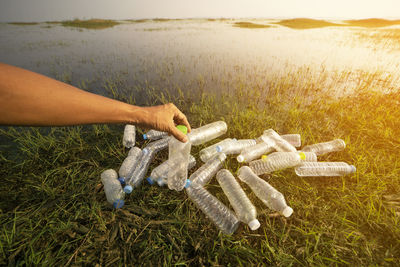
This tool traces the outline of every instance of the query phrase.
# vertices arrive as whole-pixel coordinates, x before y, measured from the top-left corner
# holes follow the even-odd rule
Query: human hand
[[[182,142],[185,142],[189,139],[183,133],[176,128],[176,125],[184,125],[188,128],[188,134],[191,130],[190,124],[189,124],[185,115],[172,103],[168,103],[168,104],[156,106],[146,107],[142,107],[144,116],[141,116],[140,120],[137,124],[141,126],[161,131],[167,132],[173,135],[177,139]]]

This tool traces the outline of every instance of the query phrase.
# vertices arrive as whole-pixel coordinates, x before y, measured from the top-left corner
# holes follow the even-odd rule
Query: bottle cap
[[[163,179],[158,179],[157,182],[160,187],[165,185],[165,181],[164,183]]]
[[[125,185],[125,178],[123,177],[119,177],[118,180],[119,181],[121,185]]]
[[[266,161],[268,157],[267,155],[262,155],[261,159],[264,161]]]
[[[304,152],[300,152],[298,153],[299,155],[301,160],[305,160],[306,158],[306,156]]]
[[[152,185],[154,184],[154,182],[152,178],[151,177],[147,177],[146,179],[149,184]]]
[[[143,139],[146,140],[148,139],[147,134],[143,134]]]
[[[253,220],[248,223],[248,224],[251,230],[257,230],[260,226],[260,222],[256,219]]]
[[[146,155],[149,151],[149,147],[148,149],[147,147],[142,150],[143,155]]]
[[[117,199],[113,204],[114,208],[118,209],[123,207],[124,205],[124,200],[122,199]]]
[[[356,167],[354,165],[350,165],[351,169],[351,173],[355,173],[356,171]]]
[[[216,145],[216,151],[218,152],[222,152],[222,148],[219,144],[217,147]]]
[[[183,125],[177,125],[176,128],[184,134],[186,135],[187,133],[187,127]]]
[[[186,181],[185,188],[188,188],[191,184],[191,182],[188,178]]]
[[[290,217],[292,215],[293,211],[293,209],[291,207],[287,206],[282,212],[282,214],[286,217]]]
[[[133,189],[131,185],[126,185],[124,188],[124,192],[128,194],[130,194],[131,193]]]
[[[244,161],[244,157],[242,155],[238,155],[237,158],[238,163],[239,162],[243,162]]]

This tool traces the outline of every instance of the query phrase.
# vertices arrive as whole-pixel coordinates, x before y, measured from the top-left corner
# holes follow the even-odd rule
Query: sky
[[[111,19],[171,18],[218,18],[222,17],[229,18],[254,18],[258,17],[269,18],[291,18],[300,17],[334,19],[386,18],[391,19],[400,19],[400,0],[394,0],[267,0],[0,0],[0,22],[15,22],[68,20],[77,18],[82,19],[100,18]]]

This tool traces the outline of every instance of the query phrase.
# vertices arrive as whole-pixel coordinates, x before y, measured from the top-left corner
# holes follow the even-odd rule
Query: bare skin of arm
[[[190,126],[185,115],[172,103],[150,107],[139,107],[88,92],[67,84],[24,69],[0,63],[0,125],[41,126],[62,126],[86,124],[111,123],[133,124],[142,127],[168,132],[181,141],[186,142],[187,137],[174,126],[180,124],[186,125],[190,133]]]

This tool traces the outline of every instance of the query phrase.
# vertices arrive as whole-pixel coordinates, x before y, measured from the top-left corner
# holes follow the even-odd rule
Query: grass
[[[297,18],[293,19],[289,19],[283,20],[276,22],[276,24],[280,25],[294,29],[308,29],[325,27],[332,26],[341,26],[341,24],[338,24],[330,22],[324,20],[320,20],[305,18]]]
[[[257,28],[268,28],[272,26],[260,24],[249,22],[236,22],[232,25],[235,27],[246,28],[252,28],[250,29]]]
[[[228,133],[222,137],[255,138],[268,128],[273,128],[280,133],[300,133],[304,145],[343,137],[347,144],[346,150],[325,156],[319,160],[346,161],[357,166],[357,174],[341,177],[299,178],[289,169],[263,177],[284,194],[295,214],[286,219],[268,210],[255,196],[247,186],[241,184],[257,208],[261,227],[256,231],[251,231],[243,223],[232,236],[223,235],[187,198],[186,194],[144,184],[127,197],[125,207],[120,210],[113,210],[106,201],[100,182],[100,173],[107,168],[117,169],[128,152],[122,145],[123,125],[100,125],[72,127],[36,128],[1,128],[0,173],[0,217],[2,228],[0,235],[0,264],[19,265],[189,265],[217,265],[248,266],[252,265],[313,266],[340,265],[371,266],[400,265],[400,216],[396,215],[398,203],[389,205],[387,196],[399,195],[400,162],[398,158],[400,129],[400,95],[396,92],[385,94],[378,91],[368,77],[355,88],[354,94],[338,99],[331,96],[333,88],[324,88],[321,78],[299,69],[273,81],[269,87],[256,88],[239,85],[235,90],[218,96],[200,91],[196,94],[186,94],[181,91],[162,91],[144,86],[137,88],[137,94],[143,94],[151,105],[172,101],[186,113],[193,127],[217,120],[225,120],[228,125]],[[129,88],[119,83],[115,88],[110,80],[106,87],[112,97],[129,102],[134,98]],[[207,188],[224,203],[230,205],[214,178]],[[240,166],[233,157],[229,157],[226,166],[235,173]],[[167,158],[167,151],[157,155],[152,168]],[[192,148],[192,154],[198,159],[199,150],[207,145]],[[142,146],[146,143],[139,139],[137,145]]]
[[[73,20],[67,21],[63,21],[62,20],[61,25],[67,27],[74,27],[90,29],[101,29],[110,28],[120,24],[121,23],[114,20],[96,19],[85,20],[75,19]]]
[[[369,18],[371,19],[350,20],[344,21],[350,26],[365,27],[369,28],[388,27],[386,26],[400,25],[400,20],[390,20],[374,18]]]
[[[11,22],[9,23],[8,24],[20,26],[24,26],[35,25],[40,24],[36,22]]]

